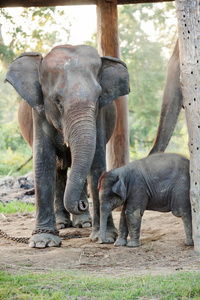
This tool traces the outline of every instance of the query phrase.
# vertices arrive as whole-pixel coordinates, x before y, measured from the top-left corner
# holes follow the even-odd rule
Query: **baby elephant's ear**
[[[27,101],[30,106],[36,110],[39,115],[44,111],[43,95],[40,83],[39,82],[39,70],[40,64],[42,60],[42,54],[35,52],[26,52],[22,54],[16,59],[15,59],[8,69],[5,81],[9,82],[13,86],[17,92],[23,99]]]
[[[119,196],[125,201],[126,199],[126,187],[123,181],[118,176],[118,178],[117,182],[113,185],[112,190],[113,192]]]
[[[100,79],[100,83],[102,90],[102,92],[99,98],[99,108],[101,108],[113,101],[117,99],[118,97],[129,94],[130,91],[129,86],[129,76],[126,64],[119,59],[110,57],[103,57],[101,58],[102,62],[102,65],[99,77]]]

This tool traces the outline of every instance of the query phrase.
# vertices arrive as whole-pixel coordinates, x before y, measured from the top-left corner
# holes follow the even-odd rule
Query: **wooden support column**
[[[180,59],[181,81],[185,111],[189,136],[190,164],[190,197],[192,209],[194,248],[196,252],[200,253],[200,10],[199,12],[200,4],[200,0],[176,0],[176,6],[178,22],[179,47],[180,51]]]
[[[116,58],[120,58],[120,51],[118,33],[118,23],[117,4],[117,0],[97,0],[97,31],[98,49],[100,56],[111,56]],[[112,169],[123,165],[129,162],[129,137],[128,114],[128,96],[123,96],[115,100],[116,109],[117,113],[117,120],[114,132],[110,141],[107,145],[107,151],[106,155],[107,159],[107,170]]]

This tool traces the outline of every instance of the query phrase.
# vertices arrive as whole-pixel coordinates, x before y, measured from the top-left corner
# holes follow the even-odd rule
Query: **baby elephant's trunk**
[[[107,227],[108,217],[111,211],[111,209],[110,211],[107,207],[105,208],[106,207],[102,208],[101,206],[100,215],[100,239],[101,243],[106,243],[106,235]]]

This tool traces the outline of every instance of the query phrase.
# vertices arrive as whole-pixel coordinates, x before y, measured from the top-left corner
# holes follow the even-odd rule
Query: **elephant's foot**
[[[62,211],[61,212],[57,212],[56,215],[56,225],[58,229],[68,228],[72,226],[72,220],[71,222],[69,213],[66,213]]]
[[[85,213],[78,215],[72,215],[72,225],[73,227],[82,228],[87,228],[92,226],[92,221],[91,216],[89,211],[86,211]]]
[[[39,233],[41,234],[36,234],[32,236],[30,240],[29,247],[33,248],[37,248],[54,247],[60,247],[61,245],[61,239],[57,236],[52,234],[46,233]]]
[[[194,244],[193,239],[191,238],[186,238],[185,243],[186,246],[193,246]]]
[[[139,247],[141,244],[139,239],[135,239],[137,240],[131,240],[127,243],[127,247]]]
[[[111,227],[107,229],[106,235],[106,239],[103,239],[103,241],[100,233],[100,230],[96,229],[93,229],[93,230],[90,236],[90,241],[100,243],[114,243],[118,235],[118,232],[116,228],[115,227]]]
[[[98,238],[97,243],[100,244],[110,244],[114,242],[109,239],[106,239]]]
[[[110,242],[108,243],[114,243],[118,236],[118,232],[116,228],[115,227],[111,227],[109,228],[108,226],[106,234],[106,240]]]
[[[116,246],[126,246],[127,244],[127,238],[118,237],[118,238],[114,244]]]
[[[99,228],[95,228],[93,227],[92,231],[89,238],[91,242],[94,242],[100,240],[100,233]]]

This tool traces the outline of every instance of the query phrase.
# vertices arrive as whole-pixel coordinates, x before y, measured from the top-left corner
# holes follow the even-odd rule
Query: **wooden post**
[[[181,81],[185,111],[189,136],[190,164],[190,197],[192,209],[194,248],[196,252],[200,253],[200,41],[199,37],[200,31],[200,11],[199,13],[200,0],[176,0],[176,6],[178,22],[178,27],[180,59]]]
[[[97,31],[98,49],[100,56],[111,56],[116,58],[120,58],[120,51],[118,35],[118,23],[117,4],[117,0],[97,0]],[[107,159],[107,168],[112,169],[123,165],[129,162],[129,137],[128,114],[128,96],[123,96],[116,100],[115,101],[117,116],[117,120],[114,133],[113,134],[110,141],[107,145],[107,151],[106,155]]]

